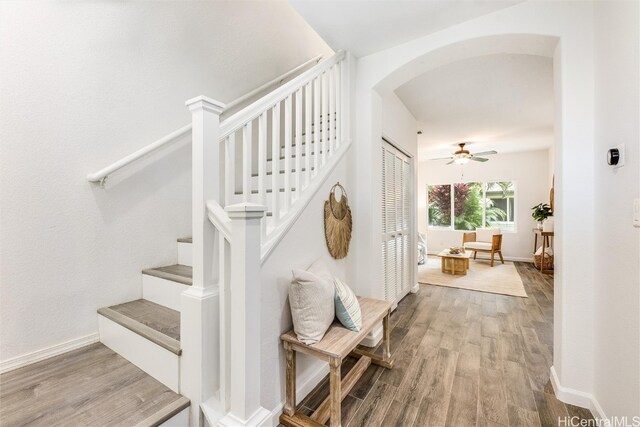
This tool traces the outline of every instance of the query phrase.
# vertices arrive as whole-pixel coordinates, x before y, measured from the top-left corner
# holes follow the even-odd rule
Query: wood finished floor
[[[170,408],[169,416],[188,406],[188,400],[168,388],[102,344],[97,343],[0,375],[0,426],[84,426],[124,426],[145,425],[147,421]]]
[[[468,427],[513,426],[558,426],[558,417],[576,416],[585,419],[593,418],[588,410],[563,403],[556,399],[549,378],[549,369],[552,363],[553,343],[553,276],[540,274],[530,263],[516,263],[529,298],[514,297],[431,285],[421,285],[419,293],[406,296],[391,317],[392,352],[396,363],[392,371],[371,365],[348,396],[342,402],[342,426],[354,427],[399,426],[405,427],[440,426]],[[300,412],[310,415],[329,393],[327,377],[299,405]],[[347,359],[343,365],[343,376],[353,365],[355,360]]]

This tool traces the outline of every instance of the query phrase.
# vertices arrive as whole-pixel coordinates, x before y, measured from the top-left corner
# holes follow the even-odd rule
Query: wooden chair
[[[476,232],[464,233],[463,238],[463,247],[467,250],[474,251],[474,261],[477,256],[477,252],[490,253],[491,267],[494,267],[494,256],[497,253],[503,265],[504,261],[501,250],[502,240],[502,235],[500,229],[477,228]]]
[[[281,335],[286,355],[286,399],[283,413],[280,417],[280,423],[288,427],[324,427],[325,423],[330,419],[330,427],[341,427],[341,402],[351,390],[370,364],[374,364],[389,369],[393,368],[393,361],[390,351],[390,338],[389,317],[391,310],[391,302],[367,298],[358,297],[362,315],[362,329],[358,332],[350,331],[337,322],[330,327],[321,341],[310,345],[302,344],[297,338],[293,330]],[[329,362],[330,370],[330,394],[310,417],[296,411],[296,352],[307,354]],[[375,354],[357,347],[364,337],[376,327],[382,319],[383,325],[383,332],[382,355]],[[355,365],[341,381],[341,363],[348,355],[360,359]]]

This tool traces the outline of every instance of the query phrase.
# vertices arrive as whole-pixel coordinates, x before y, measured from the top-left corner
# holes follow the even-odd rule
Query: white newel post
[[[218,424],[222,426],[259,426],[270,417],[270,412],[260,405],[260,369],[261,349],[260,326],[261,300],[261,222],[266,210],[264,206],[249,203],[242,203],[229,206],[225,208],[231,220],[231,233],[230,298],[231,334],[230,411]]]
[[[181,296],[181,342],[182,354],[180,364],[180,392],[191,400],[190,413],[190,426],[203,426],[203,418],[200,411],[200,404],[213,396],[219,385],[218,320],[219,289],[218,282],[218,242],[219,236],[207,216],[206,201],[211,200],[220,201],[222,180],[220,158],[219,127],[219,117],[225,107],[223,103],[201,96],[185,102],[192,114],[192,220],[193,286]]]

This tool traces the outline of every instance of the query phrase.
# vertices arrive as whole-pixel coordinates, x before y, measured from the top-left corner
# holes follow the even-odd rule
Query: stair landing
[[[0,376],[0,424],[8,426],[19,425],[50,426],[157,426],[189,406],[189,400],[166,387],[134,365],[100,343],[96,343],[28,366],[5,373]]]

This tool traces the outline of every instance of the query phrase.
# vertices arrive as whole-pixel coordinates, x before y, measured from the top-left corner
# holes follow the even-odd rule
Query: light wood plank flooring
[[[343,402],[342,426],[357,427],[396,426],[409,427],[434,426],[477,427],[500,426],[558,426],[558,417],[574,416],[592,418],[588,410],[565,404],[555,398],[549,379],[549,369],[552,363],[553,341],[553,276],[540,274],[530,263],[516,263],[529,298],[514,297],[422,284],[418,294],[410,294],[402,300],[391,317],[392,352],[396,362],[393,371],[371,365]],[[300,404],[300,411],[306,414],[312,413],[329,393],[328,378],[324,379]],[[343,376],[355,361],[347,359],[343,365]]]
[[[189,400],[172,391],[117,354],[100,343],[91,345],[0,375],[0,426],[113,426],[156,425],[174,415],[189,405]]]

